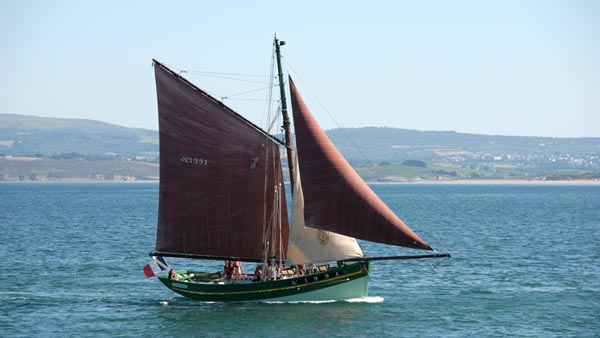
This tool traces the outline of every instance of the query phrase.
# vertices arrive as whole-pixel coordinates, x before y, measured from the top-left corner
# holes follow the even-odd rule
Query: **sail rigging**
[[[291,131],[281,67],[280,47],[285,44],[275,37],[274,42],[277,64],[285,142],[271,135],[162,64],[154,60],[159,115],[160,167],[159,209],[155,251],[151,253],[154,263],[163,262],[161,256],[228,260],[223,270],[215,272],[184,270],[173,271],[166,263],[162,266],[170,271],[157,272],[159,280],[172,290],[185,296],[205,301],[243,301],[278,300],[282,301],[341,300],[367,296],[371,261],[386,259],[411,259],[449,257],[449,253],[412,256],[365,257],[357,239],[421,249],[432,248],[415,234],[386,206],[349,165],[316,122],[300,96],[290,77],[289,83],[295,133],[295,143]],[[292,198],[290,220],[288,216],[280,151],[284,146],[287,152]],[[243,273],[238,261],[259,262],[253,274]]]

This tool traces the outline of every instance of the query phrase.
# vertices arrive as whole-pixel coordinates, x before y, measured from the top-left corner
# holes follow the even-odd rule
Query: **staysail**
[[[296,169],[293,190],[293,195],[292,210],[287,258],[287,265],[306,264],[317,262],[335,261],[347,259],[363,257],[363,251],[355,238],[323,230],[306,227],[304,219],[304,198],[301,183],[301,178],[300,171],[297,164],[298,156],[296,156]]]
[[[160,140],[160,181],[159,204],[156,250],[157,254],[183,254],[191,257],[206,258],[236,258],[249,261],[260,261],[267,255],[284,259],[287,248],[289,228],[277,140],[177,74],[155,61],[154,65],[158,100]]]
[[[297,152],[300,159],[299,168],[302,173],[302,189],[304,193],[304,215],[306,226],[338,233],[369,241],[413,248],[431,250],[433,249],[401,221],[379,198],[366,184],[342,156],[317,123],[299,94],[290,77],[290,89],[296,140]]]

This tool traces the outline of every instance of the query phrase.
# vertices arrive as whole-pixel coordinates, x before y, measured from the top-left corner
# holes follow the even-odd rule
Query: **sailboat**
[[[293,116],[295,141],[292,134],[281,62],[281,48],[285,43],[275,36],[274,43],[280,93],[280,108],[283,116],[284,140],[265,131],[157,60],[153,61],[158,101],[160,148],[160,179],[158,221],[155,250],[150,253],[159,280],[168,288],[181,295],[204,301],[279,301],[283,302],[345,300],[367,296],[371,261],[386,259],[403,259],[449,257],[447,253],[408,256],[366,257],[356,239],[423,250],[434,250],[393,213],[356,173],[319,126],[300,95],[290,76],[288,82]],[[225,261],[221,271],[174,270],[165,262],[164,257]],[[292,200],[290,217],[288,215],[281,150],[286,151]],[[256,264],[254,271],[248,274],[238,270],[240,265]]]

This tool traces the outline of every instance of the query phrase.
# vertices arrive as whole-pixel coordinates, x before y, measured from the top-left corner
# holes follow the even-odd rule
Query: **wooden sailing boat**
[[[432,250],[430,246],[409,229],[375,194],[344,159],[314,119],[290,77],[289,82],[295,131],[295,149],[290,130],[280,56],[280,46],[284,44],[275,37],[274,43],[276,54],[286,141],[269,134],[158,61],[154,61],[158,101],[160,140],[160,189],[156,249],[149,254],[164,268],[169,269],[162,257],[172,257],[249,262],[258,263],[256,274],[238,274],[228,277],[223,271],[207,272],[180,270],[160,273],[158,277],[168,288],[184,296],[206,301],[297,301],[342,300],[367,296],[370,260],[408,258],[449,257],[449,253],[403,257],[364,257],[356,238],[381,243],[418,249]],[[290,220],[288,216],[280,155],[282,146],[287,149],[293,201]]]

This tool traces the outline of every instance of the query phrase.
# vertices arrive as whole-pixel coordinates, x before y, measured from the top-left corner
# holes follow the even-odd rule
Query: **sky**
[[[268,87],[274,33],[287,43],[283,48],[286,71],[290,72],[302,95],[323,128],[375,126],[499,135],[567,137],[600,137],[600,1],[563,0],[434,1],[133,1],[0,0],[0,112],[50,117],[92,119],[134,128],[159,129],[152,58],[178,70],[260,75],[241,82],[190,73],[184,74],[190,81],[218,97],[231,97],[225,103],[258,124],[264,126],[266,91],[252,90]],[[253,91],[245,95],[231,96],[246,91]]]

